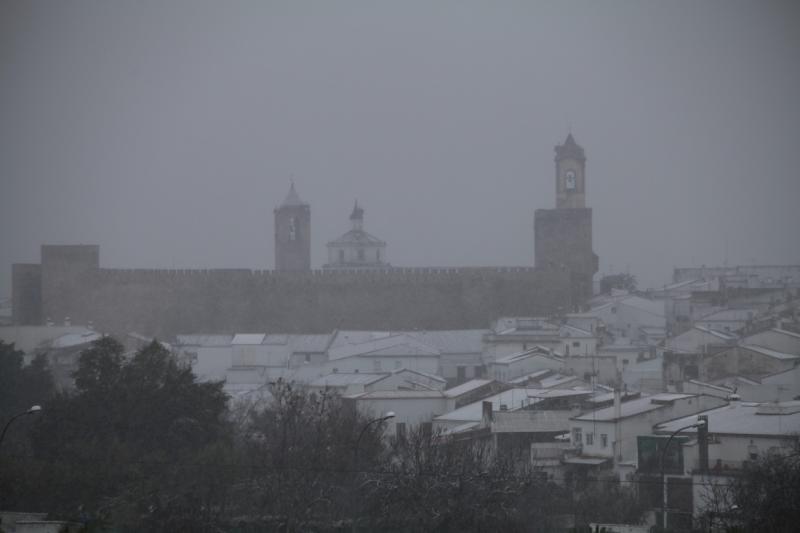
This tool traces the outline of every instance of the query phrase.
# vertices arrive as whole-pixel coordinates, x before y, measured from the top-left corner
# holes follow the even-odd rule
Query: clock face
[[[568,170],[565,175],[565,188],[568,190],[574,190],[576,187],[576,178],[574,170]]]

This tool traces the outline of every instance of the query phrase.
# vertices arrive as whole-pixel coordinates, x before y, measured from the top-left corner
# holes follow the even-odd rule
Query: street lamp
[[[0,445],[10,425],[17,419],[23,416],[37,413],[41,411],[42,409],[40,405],[34,405],[26,411],[18,414],[14,416],[6,423],[0,436]]]
[[[384,416],[371,420],[365,424],[360,433],[355,443],[354,452],[354,470],[358,470],[358,455],[360,442],[367,429],[372,425],[377,423],[381,423],[387,420],[391,419],[395,417],[395,413],[392,411],[388,411]]]
[[[662,489],[661,522],[662,529],[666,529],[666,522],[667,494],[665,479],[664,464],[665,455],[673,438],[680,432],[688,429],[705,427],[707,423],[706,418],[702,418],[696,423],[679,428],[671,433],[661,453],[660,460],[660,476]]]

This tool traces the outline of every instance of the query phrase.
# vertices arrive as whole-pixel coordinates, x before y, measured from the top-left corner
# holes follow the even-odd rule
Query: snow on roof
[[[432,331],[408,332],[408,334],[437,349],[442,353],[451,354],[462,353],[481,353],[483,349],[483,336],[491,331],[484,329],[474,329],[470,330],[444,330]]]
[[[539,381],[539,385],[544,388],[553,388],[561,386],[573,381],[581,381],[577,376],[572,375],[554,374],[556,375],[549,376]]]
[[[378,399],[395,399],[399,400],[404,399],[444,399],[444,395],[442,391],[434,390],[388,390],[386,391],[375,391],[347,396],[349,398],[361,400]]]
[[[591,338],[595,336],[589,331],[567,324],[563,324],[559,329],[559,334],[561,337],[580,338]]]
[[[321,353],[325,352],[332,337],[331,334],[299,334],[290,336],[290,343],[294,352],[307,353]]]
[[[762,354],[776,359],[783,360],[787,360],[800,359],[800,356],[781,352],[763,347],[755,345],[742,345],[741,348]]]
[[[204,334],[190,334],[186,335],[176,335],[177,345],[188,346],[204,346],[208,347],[229,346],[234,336],[230,335]]]
[[[681,394],[663,393],[628,401],[622,402],[620,407],[621,413],[620,418],[624,418],[637,415],[662,408],[665,404],[676,400],[694,397],[696,395],[688,394]],[[619,419],[616,415],[614,406],[604,408],[583,414],[572,419],[579,421],[613,421]]]
[[[313,387],[345,387],[351,385],[356,385],[360,384],[365,385],[379,381],[389,376],[389,373],[362,373],[332,373],[315,380],[309,385]]]
[[[505,406],[509,410],[517,409],[541,401],[541,399],[529,396],[528,389],[524,388],[514,388],[496,394],[475,402],[469,404],[437,417],[433,420],[450,421],[480,421],[482,417],[482,406],[483,402],[491,402],[493,411],[499,411],[501,405]]]
[[[505,365],[529,358],[538,357],[550,357],[550,350],[544,347],[538,345],[526,351],[516,353],[499,358],[492,362],[491,364],[500,364]]]
[[[737,337],[731,334],[725,333],[712,329],[697,325],[692,328],[711,335],[727,341],[731,341],[736,339]]]
[[[714,310],[698,319],[697,322],[714,321],[746,321],[752,318],[759,312],[755,309],[750,308],[746,309],[728,309]]]
[[[659,316],[665,316],[665,303],[661,300],[651,300],[637,296],[633,295],[621,299],[618,303],[620,305],[625,305]]]
[[[471,380],[444,391],[445,395],[450,398],[457,397],[482,387],[492,382],[492,380],[486,379],[474,379]]]
[[[507,383],[514,384],[521,384],[526,382],[530,380],[534,380],[537,378],[542,377],[554,372],[553,370],[549,369],[542,369],[532,372],[511,380]]]
[[[776,403],[760,403],[732,402],[727,405],[699,413],[708,417],[708,429],[710,433],[731,435],[788,436],[800,433],[800,401]],[[657,425],[655,432],[662,434],[666,434],[697,421],[697,415],[692,415]],[[688,433],[696,432],[696,427],[683,430]]]
[[[800,334],[790,331],[779,328],[773,328],[769,331],[773,331],[778,333],[796,338],[800,338]]]
[[[328,351],[330,361],[360,355],[381,355],[388,356],[421,355],[425,356],[438,355],[438,350],[404,333],[398,334],[389,334],[372,339],[359,342],[363,337],[359,336],[355,343],[338,343]]]
[[[53,340],[51,346],[54,348],[65,348],[83,345],[102,338],[102,334],[90,331],[79,333],[68,333]]]
[[[399,368],[391,371],[392,374],[409,373],[416,374],[425,378],[443,383],[446,383],[446,379],[438,375],[433,374],[417,370],[410,369],[406,368]]]
[[[231,345],[261,345],[266,337],[266,334],[261,333],[259,334],[236,334],[232,340]]]

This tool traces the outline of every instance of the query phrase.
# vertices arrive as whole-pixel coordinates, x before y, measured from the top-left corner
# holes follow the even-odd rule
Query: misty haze
[[[669,532],[794,531],[800,521],[800,178],[795,159],[800,140],[800,4],[788,1],[422,2],[215,2],[183,0],[103,3],[7,0],[0,5],[0,502],[0,532],[478,531],[664,533]]]

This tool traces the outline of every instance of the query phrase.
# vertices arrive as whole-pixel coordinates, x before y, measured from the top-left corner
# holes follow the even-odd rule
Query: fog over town
[[[798,514],[800,407],[800,174],[795,156],[800,142],[800,5],[791,1],[338,2],[56,2],[9,0],[0,5],[0,477],[0,531],[595,531],[792,531]]]

